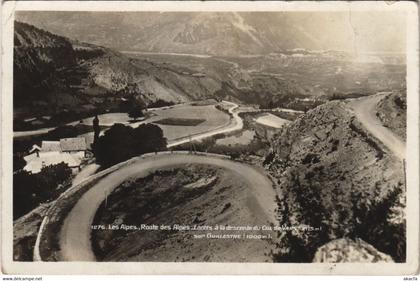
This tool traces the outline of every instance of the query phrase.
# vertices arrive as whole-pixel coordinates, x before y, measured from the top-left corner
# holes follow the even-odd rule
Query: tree
[[[41,172],[37,174],[37,175],[39,179],[43,184],[45,186],[51,190],[52,192],[56,189],[59,184],[63,184],[64,183],[69,179],[72,174],[72,170],[71,169],[66,163],[62,162],[61,163],[53,165],[46,166],[41,169]]]
[[[24,168],[26,164],[26,162],[22,156],[21,154],[14,154],[13,157],[13,171],[15,171],[20,170]]]
[[[16,219],[20,217],[36,207],[41,200],[37,195],[36,190],[36,186],[34,183],[34,176],[33,174],[24,170],[20,170],[13,174],[13,218]]]
[[[98,115],[95,115],[94,120],[93,118],[93,122],[94,138],[93,143],[96,143],[99,137],[100,131],[99,120]]]
[[[98,140],[93,144],[93,149],[97,162],[105,166],[110,166],[116,163],[121,162],[125,160],[130,158],[134,153],[133,149],[134,145],[132,134],[132,128],[118,123],[112,126],[109,130],[105,131],[104,135],[98,138]]]
[[[77,128],[73,126],[67,125],[63,126],[60,126],[48,132],[46,138],[48,140],[59,140],[62,138],[70,138],[77,137],[79,134],[79,132]]]
[[[144,116],[142,107],[138,107],[140,106],[132,108],[128,113],[128,116],[133,119],[136,120],[139,118]]]
[[[167,142],[163,135],[163,132],[160,127],[152,124],[143,124],[136,128],[134,128],[120,124],[114,124],[110,129],[105,132],[103,136],[99,137],[98,141],[94,144],[93,149],[96,159],[96,161],[105,167],[127,160],[132,157],[146,153],[160,151],[166,149]]]
[[[156,108],[160,107],[171,106],[175,104],[174,102],[162,100],[163,99],[159,99],[154,102],[152,102],[147,106],[150,108]]]
[[[40,172],[36,174],[23,170],[19,170],[13,174],[13,218],[16,219],[36,208],[39,204],[57,198],[62,191],[57,188],[58,186],[66,183],[70,179],[72,171],[64,162],[57,164],[44,167]]]
[[[119,94],[126,97],[122,100],[120,102],[118,106],[120,112],[124,112],[127,113],[131,111],[133,109],[137,107],[139,107],[143,109],[146,108],[146,104],[144,102],[141,98],[142,97],[142,93],[136,93],[129,96],[128,97],[124,95],[124,92]]]
[[[53,115],[51,120],[50,121],[57,124],[70,122],[78,119],[79,117],[79,116],[75,111],[69,110],[71,111],[64,110],[60,110],[54,115]]]
[[[274,108],[275,106],[273,101],[271,99],[268,103],[267,108],[270,109]]]
[[[167,145],[167,141],[164,137],[162,129],[158,126],[153,124],[142,124],[133,130],[134,145],[137,147],[137,154],[142,154],[151,152],[155,152],[165,150]]]

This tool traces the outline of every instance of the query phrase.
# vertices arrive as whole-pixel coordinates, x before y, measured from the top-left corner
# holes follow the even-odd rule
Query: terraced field
[[[255,119],[256,122],[260,124],[275,128],[280,128],[284,125],[288,123],[289,123],[289,121],[285,119],[283,119],[275,115],[268,113],[267,113]]]

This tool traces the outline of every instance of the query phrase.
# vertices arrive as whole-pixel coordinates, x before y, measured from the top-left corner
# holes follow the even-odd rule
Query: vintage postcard
[[[419,268],[419,171],[418,6],[413,2],[301,2],[183,1],[179,2],[47,1],[6,1],[2,6],[1,153],[1,263],[3,272],[10,274],[343,274],[390,275],[415,274]]]

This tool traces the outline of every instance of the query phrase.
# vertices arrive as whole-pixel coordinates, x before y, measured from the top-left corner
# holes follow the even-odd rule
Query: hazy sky
[[[400,13],[367,13],[348,13],[346,21],[347,20],[354,39],[354,49],[361,52],[366,51],[396,51],[405,52],[406,44],[406,23],[404,14]]]

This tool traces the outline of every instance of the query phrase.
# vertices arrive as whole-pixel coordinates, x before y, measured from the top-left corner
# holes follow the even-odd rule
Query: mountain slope
[[[20,120],[31,117],[61,114],[70,115],[65,112],[76,112],[71,121],[80,117],[80,113],[92,114],[96,111],[121,111],[127,100],[131,103],[135,100],[139,103],[148,105],[160,100],[176,103],[217,97],[258,104],[265,106],[272,104],[287,106],[296,96],[303,97],[305,93],[296,81],[287,81],[280,77],[254,74],[243,70],[237,63],[219,58],[199,58],[185,57],[181,58],[184,63],[173,62],[167,57],[160,59],[156,56],[152,57],[136,56],[131,57],[110,49],[58,36],[24,23],[16,22],[15,27],[14,79],[15,99],[14,116]],[[19,128],[26,131],[25,124],[19,124]],[[248,32],[252,32],[241,26]]]
[[[406,91],[399,91],[391,94],[387,96],[378,104],[376,109],[377,113],[377,117],[381,120],[382,123],[396,134],[403,140],[406,138],[406,128],[407,106]]]
[[[402,163],[378,141],[369,134],[345,105],[338,102],[329,102],[312,110],[281,130],[272,145],[273,149],[268,170],[278,180],[279,210],[280,225],[297,226],[311,226],[316,228],[312,231],[283,232],[280,238],[278,261],[312,260],[317,248],[332,240],[345,237],[353,239],[359,238],[371,244],[380,251],[392,256],[395,261],[400,262],[405,260],[405,220],[403,212],[405,198],[403,170]]]
[[[15,22],[14,71],[14,100],[15,116],[53,115],[64,111],[72,111],[83,112],[95,110],[118,108],[119,104],[128,99],[135,100],[146,105],[159,100],[171,101],[176,103],[211,96],[222,87],[219,81],[206,77],[196,77],[192,75],[186,75],[176,69],[165,67],[143,59],[133,59],[109,49],[68,39],[45,31],[24,23]]]
[[[76,60],[75,53],[69,41],[64,38],[36,28],[27,24],[15,22],[14,45],[14,97],[15,107],[26,105],[31,100],[40,100],[52,98],[50,89],[55,82],[58,82],[58,77],[55,77],[56,70],[76,66]]]
[[[303,48],[311,50],[323,50],[330,49],[352,51],[360,44],[360,51],[404,51],[405,34],[400,30],[404,30],[404,20],[394,13],[360,13],[336,12],[332,13],[320,12],[202,12],[75,12],[43,12],[29,13],[21,12],[16,16],[20,20],[31,23],[61,35],[82,41],[89,42],[119,50],[130,50],[160,52],[205,54],[233,56],[252,54],[266,54],[288,49]],[[356,32],[358,37],[353,37]]]
[[[154,54],[123,54],[114,50],[55,35],[24,23],[16,22],[15,35],[14,79],[15,95],[14,117],[21,120],[14,123],[22,130],[30,130],[22,120],[30,117],[53,116],[57,114],[68,116],[66,121],[73,121],[98,111],[125,111],[127,104],[139,103],[147,106],[161,100],[174,103],[212,98],[226,99],[266,107],[284,107],[305,110],[331,99],[366,95],[379,90],[399,89],[405,85],[405,65],[390,65],[346,62],[349,58],[342,52],[315,52],[302,49],[264,56],[232,57],[213,57]],[[247,48],[273,42],[268,34],[276,31],[270,25],[259,27],[266,31],[262,33],[250,22],[256,18],[252,15],[231,13],[220,15],[216,13],[187,13],[175,24],[194,25],[214,21],[221,25],[227,25],[226,29],[240,34],[237,43],[246,42]],[[134,40],[123,36],[135,36],[126,31],[103,33],[110,26],[95,14],[89,21],[77,13],[71,15],[58,13],[64,17],[58,20],[53,13],[51,23],[73,19],[91,23],[82,30],[90,30],[86,38],[95,42],[98,34],[114,44],[129,44]],[[133,43],[145,46],[166,32],[172,36],[172,21],[180,15],[169,14],[158,21],[150,19],[151,13],[140,19],[145,28],[152,28],[147,38]],[[212,42],[217,46],[224,37],[231,38],[227,30],[214,33],[187,28],[195,34],[186,33],[175,40],[185,45],[191,44],[192,49],[199,50],[198,45],[211,46],[209,40],[218,39]],[[128,30],[137,28],[137,21],[131,21],[130,17],[138,15],[128,13],[125,24],[131,23]],[[80,25],[70,23],[60,29],[64,34]],[[119,22],[121,14],[110,14],[109,22]],[[43,125],[56,126],[54,122],[47,123]],[[160,32],[167,25],[168,31]],[[258,38],[265,33],[266,39]],[[82,31],[75,29],[75,35]]]

